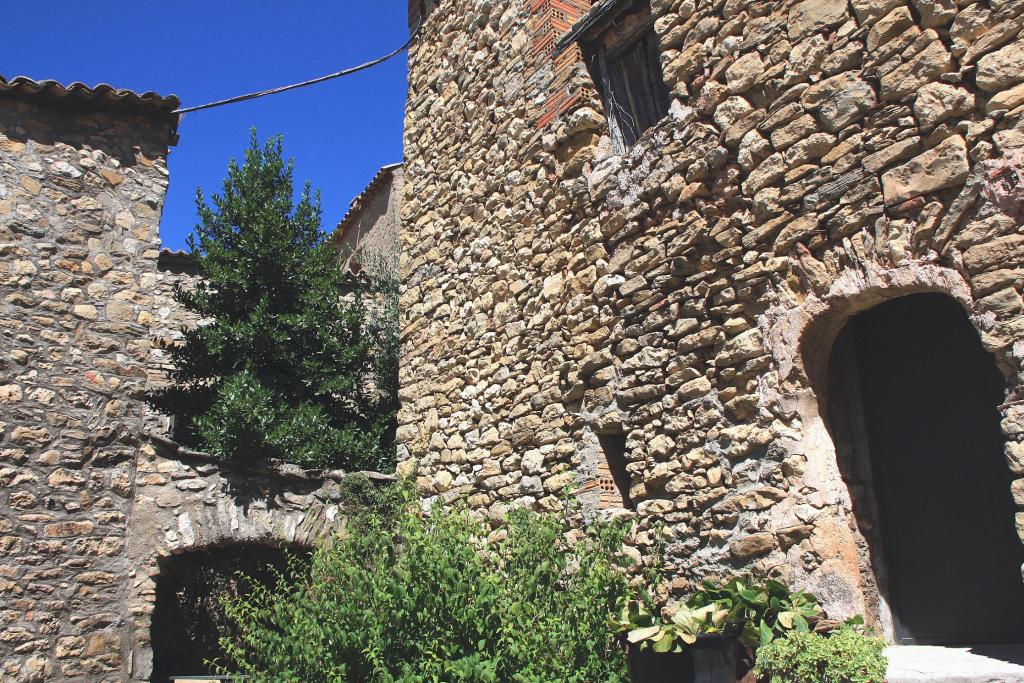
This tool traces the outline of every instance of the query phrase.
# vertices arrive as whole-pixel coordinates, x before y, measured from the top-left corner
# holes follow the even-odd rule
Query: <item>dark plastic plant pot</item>
[[[696,643],[686,647],[682,653],[656,653],[649,649],[630,648],[628,654],[629,665],[632,683],[737,683],[737,671],[736,658],[737,642],[735,638],[714,634],[699,637]]]

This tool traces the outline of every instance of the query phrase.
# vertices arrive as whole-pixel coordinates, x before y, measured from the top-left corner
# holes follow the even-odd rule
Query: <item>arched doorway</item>
[[[829,362],[827,384],[827,418],[844,476],[851,490],[859,526],[867,539],[877,585],[891,612],[893,633],[897,642],[968,644],[1019,642],[1024,638],[1024,547],[1015,533],[1010,473],[1005,463],[998,407],[1005,398],[1004,380],[960,305],[943,294],[915,294],[886,302],[852,318],[836,340]]]
[[[177,676],[200,676],[214,673],[208,662],[224,658],[217,639],[230,631],[231,626],[219,603],[220,597],[244,594],[252,589],[252,581],[265,586],[273,586],[279,574],[287,571],[290,557],[307,558],[309,550],[257,545],[230,545],[199,549],[172,556],[162,565],[156,588],[156,596],[151,629],[153,656],[152,683],[165,683]]]

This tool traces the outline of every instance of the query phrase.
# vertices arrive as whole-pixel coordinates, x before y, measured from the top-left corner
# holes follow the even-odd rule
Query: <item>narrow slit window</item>
[[[629,496],[630,484],[630,478],[626,466],[626,439],[624,435],[604,435],[599,437],[601,451],[597,473],[599,488],[599,509],[613,509],[618,508],[633,509],[633,504]]]

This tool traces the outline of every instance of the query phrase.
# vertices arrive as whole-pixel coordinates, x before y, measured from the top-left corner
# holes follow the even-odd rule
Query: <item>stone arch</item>
[[[969,281],[957,270],[929,263],[911,262],[894,267],[867,260],[840,272],[824,294],[812,294],[800,302],[779,298],[760,320],[767,350],[774,362],[774,372],[763,381],[761,404],[798,426],[779,440],[786,452],[802,461],[802,479],[807,493],[793,503],[819,505],[823,522],[819,520],[816,533],[831,536],[820,542],[835,551],[836,559],[813,582],[834,614],[866,613],[891,639],[894,631],[886,595],[877,583],[876,567],[872,566],[869,540],[855,522],[854,503],[840,470],[839,455],[826,421],[828,400],[826,376],[830,357],[838,336],[855,316],[886,302],[916,294],[938,293],[959,303],[1005,380],[1007,401],[1000,407],[1005,413],[1017,402],[1010,400],[1020,391],[1020,380],[1009,350],[994,343],[986,334],[994,322],[994,317],[978,310]],[[1003,420],[1003,437],[1013,446],[1013,420]],[[838,583],[839,591],[830,590]]]
[[[975,315],[975,307],[970,285],[957,270],[932,264],[915,262],[896,267],[888,267],[866,260],[856,269],[847,269],[833,281],[824,296],[812,295],[796,306],[779,302],[767,313],[763,322],[767,349],[778,365],[778,376],[781,392],[787,394],[811,388],[824,370],[832,343],[850,318],[887,300],[918,293],[944,293],[960,303],[974,322],[980,334],[984,335],[988,325],[984,317]]]
[[[206,461],[167,457],[148,447],[144,447],[130,527],[128,551],[131,568],[126,593],[130,681],[149,681],[153,671],[153,653],[150,637],[157,585],[164,567],[175,557],[216,548],[245,546],[313,548],[321,540],[335,534],[343,523],[338,480],[330,476],[312,476],[269,466],[235,466]]]

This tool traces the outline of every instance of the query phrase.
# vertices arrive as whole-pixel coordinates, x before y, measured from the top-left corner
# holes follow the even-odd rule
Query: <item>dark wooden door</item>
[[[1010,473],[1005,460],[998,408],[1004,399],[1004,381],[959,304],[944,295],[913,295],[883,304],[852,319],[868,445],[878,507],[897,639],[903,642],[936,643],[989,643],[1024,642],[1024,582],[1021,575],[1024,547],[1015,531]]]

